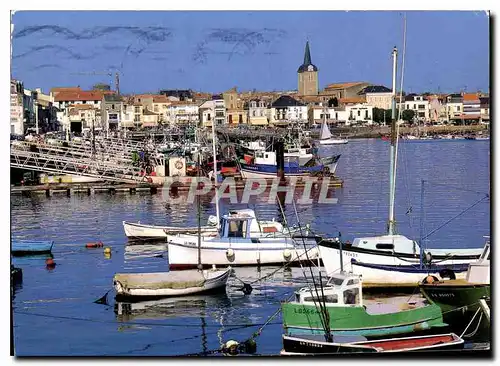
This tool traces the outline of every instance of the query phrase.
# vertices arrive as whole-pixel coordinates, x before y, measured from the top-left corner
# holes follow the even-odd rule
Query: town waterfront
[[[15,238],[55,240],[53,252],[56,267],[51,270],[46,269],[45,258],[13,258],[13,264],[23,269],[23,284],[15,289],[12,303],[15,354],[19,356],[169,356],[199,353],[220,348],[221,343],[233,339],[240,341],[248,339],[279,307],[305,280],[300,268],[279,271],[270,278],[253,284],[254,290],[249,296],[238,290],[242,284],[232,277],[225,295],[201,296],[160,300],[156,302],[129,305],[115,304],[111,278],[118,272],[155,272],[168,270],[168,256],[163,243],[129,246],[121,225],[124,220],[155,224],[181,224],[198,225],[193,203],[166,205],[162,196],[139,192],[135,195],[121,194],[35,196],[31,197],[11,196],[11,237]],[[466,211],[429,237],[425,244],[432,248],[463,248],[482,247],[485,235],[490,235],[490,199],[474,204],[490,192],[490,141],[461,140],[442,142],[433,140],[422,142],[402,142],[399,148],[397,177],[396,208],[397,232],[416,239],[420,237],[421,180],[425,180],[423,233],[429,233],[454,217]],[[332,237],[341,234],[344,240],[385,233],[388,214],[388,188],[389,144],[379,139],[353,140],[346,145],[323,148],[321,153],[342,153],[336,174],[345,181],[344,186],[334,190],[339,203],[302,205],[297,207],[302,225],[310,222],[312,230]],[[257,355],[278,355],[282,347],[282,326],[279,314],[265,327],[257,338]],[[279,218],[279,205],[267,205],[257,197],[250,207],[255,208],[260,218]],[[236,268],[236,275],[242,279],[262,278],[277,268]],[[103,255],[103,248],[86,249],[84,244],[99,240],[113,249],[110,256]],[[215,212],[215,205],[204,203],[202,222]],[[289,222],[297,222],[292,204],[284,208]],[[93,303],[109,290],[108,305]],[[225,200],[220,210],[249,207],[245,205],[231,205]]]

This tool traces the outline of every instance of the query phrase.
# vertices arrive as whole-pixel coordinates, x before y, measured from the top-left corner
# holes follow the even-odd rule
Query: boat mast
[[[200,203],[201,198],[199,195],[197,198],[197,208],[198,230],[198,270],[202,271],[203,267],[203,266],[201,262],[201,206],[201,201]],[[201,163],[201,151],[197,154],[198,156],[198,164],[197,175],[198,179],[200,177]]]
[[[217,179],[217,171],[216,150],[216,136],[215,123],[215,119],[212,119],[212,132],[213,136],[212,140],[213,148],[213,159],[214,183],[216,206],[217,228],[218,231],[220,228],[220,222],[219,205],[219,201],[217,185],[218,180]]]
[[[393,67],[392,90],[392,111],[391,132],[390,157],[390,167],[389,188],[390,186],[389,195],[389,212],[388,231],[388,235],[395,235],[394,201],[395,195],[395,181],[394,177],[395,173],[395,153],[396,131],[396,87],[397,65],[397,50],[396,45],[392,51],[393,61]]]

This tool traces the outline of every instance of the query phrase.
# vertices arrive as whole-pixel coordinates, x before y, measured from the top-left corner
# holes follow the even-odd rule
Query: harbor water
[[[124,234],[122,220],[161,225],[197,225],[196,207],[191,203],[167,204],[162,194],[138,193],[134,195],[126,193],[88,195],[84,194],[24,197],[11,195],[11,235],[13,239],[31,239],[54,240],[53,255],[56,268],[47,270],[44,257],[14,257],[12,263],[23,270],[23,283],[14,289],[12,299],[15,355],[23,356],[169,356],[201,353],[217,349],[228,340],[244,341],[260,328],[294,290],[305,283],[310,270],[298,268],[279,270],[272,276],[263,278],[278,268],[236,268],[236,276],[246,282],[251,282],[254,290],[249,296],[242,293],[240,281],[232,277],[225,295],[198,296],[129,304],[115,303],[111,280],[116,272],[151,272],[168,271],[168,254],[164,242],[131,245]],[[402,142],[398,151],[396,202],[396,228],[399,233],[418,240],[423,235],[431,234],[423,244],[429,248],[462,248],[483,247],[485,236],[490,234],[490,201],[486,196],[490,190],[490,141],[451,141]],[[339,200],[336,204],[317,203],[296,205],[301,225],[309,224],[314,232],[351,241],[354,237],[378,235],[386,233],[388,213],[389,143],[378,139],[359,139],[340,146],[321,147],[320,153],[324,155],[342,153],[336,174],[344,180],[344,187],[335,189],[333,196]],[[277,355],[281,351],[283,330],[279,313],[262,330],[256,338],[258,355]],[[259,219],[280,219],[280,207],[257,197],[249,204],[230,204],[226,198],[220,209],[254,208]],[[202,206],[202,224],[215,212],[215,206],[206,200]],[[87,249],[85,243],[99,241],[111,249],[111,255],[104,255],[103,248]],[[293,205],[289,204],[284,208],[289,224],[298,222]],[[107,304],[94,303],[108,291]],[[421,180],[425,187],[422,212]]]

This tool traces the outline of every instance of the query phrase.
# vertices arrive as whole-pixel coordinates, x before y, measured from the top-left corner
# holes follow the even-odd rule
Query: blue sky
[[[220,93],[236,85],[239,90],[292,90],[297,88],[297,70],[303,59],[305,42],[309,38],[312,61],[319,69],[320,89],[332,82],[363,81],[391,86],[391,52],[394,45],[398,46],[401,60],[403,40],[403,16],[401,12],[365,11],[304,11],[282,12],[268,11],[194,12],[172,11],[19,11],[13,15],[12,77],[24,81],[26,88],[40,87],[47,92],[51,87],[79,85],[87,90],[96,82],[113,83],[113,78],[106,75],[77,75],[89,72],[120,72],[120,86],[122,93],[156,92],[160,89],[189,89]],[[407,13],[407,48],[405,64],[404,89],[409,92],[438,91],[443,92],[489,90],[489,18],[484,12],[419,11]]]

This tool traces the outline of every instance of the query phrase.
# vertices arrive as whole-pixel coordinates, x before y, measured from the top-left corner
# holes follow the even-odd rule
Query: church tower
[[[312,64],[311,59],[309,44],[307,40],[306,44],[303,64],[298,68],[298,92],[300,96],[318,95],[318,70],[316,66]]]

